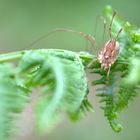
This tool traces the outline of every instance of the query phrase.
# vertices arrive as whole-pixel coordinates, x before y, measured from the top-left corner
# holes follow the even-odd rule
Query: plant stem
[[[79,55],[80,58],[84,59],[84,58],[89,60],[89,61],[93,59],[95,56],[90,54],[86,52],[74,52],[66,50],[56,49],[39,49],[35,50],[27,50],[14,52],[3,54],[0,55],[0,63],[6,62],[10,62],[15,60],[19,60],[26,52],[39,52],[49,54],[56,56],[58,56],[68,59],[75,59],[75,56],[78,55]]]
[[[24,53],[26,51],[17,51],[19,52],[14,52],[3,54],[0,55],[0,63],[7,62],[20,59]]]

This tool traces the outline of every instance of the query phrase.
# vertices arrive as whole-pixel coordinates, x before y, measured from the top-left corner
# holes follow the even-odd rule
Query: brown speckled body
[[[104,48],[98,56],[98,59],[101,65],[101,68],[106,69],[110,69],[111,65],[114,64],[115,60],[116,61],[119,51],[119,43],[115,40],[111,40],[107,42],[104,46]]]

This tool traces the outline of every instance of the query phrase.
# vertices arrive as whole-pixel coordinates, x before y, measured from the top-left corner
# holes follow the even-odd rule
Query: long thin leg
[[[58,28],[56,29],[55,29],[44,35],[40,37],[36,40],[32,42],[32,43],[27,46],[29,48],[39,42],[46,38],[52,34],[56,32],[70,32],[78,34],[82,36],[93,46],[97,45],[96,44],[96,41],[94,37],[91,35],[83,33],[85,32],[80,32],[78,31],[65,28]]]
[[[99,18],[101,20],[103,20],[104,26],[104,28],[102,40],[103,46],[104,44],[104,38],[106,30],[106,18],[101,16],[98,16],[96,20],[94,32],[94,37],[95,37],[98,23]]]
[[[110,69],[110,65],[107,71],[107,80],[109,81]]]
[[[103,43],[102,46],[104,45],[104,40],[106,29],[106,19],[104,17],[104,29],[103,33],[102,42]]]
[[[100,16],[97,16],[96,19],[94,30],[94,36],[96,36],[96,32],[98,24],[98,20],[100,19]]]
[[[116,37],[115,40],[117,41],[118,38],[120,33],[122,32],[123,28],[121,28],[118,32]]]
[[[117,13],[116,10],[113,14],[112,19],[110,23],[109,30],[110,40],[112,40],[112,25],[114,18]]]

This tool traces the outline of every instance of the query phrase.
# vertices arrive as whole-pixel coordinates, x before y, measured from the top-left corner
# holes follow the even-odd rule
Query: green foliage
[[[22,83],[18,77],[16,76],[17,72],[15,70],[12,65],[8,64],[0,64],[0,139],[3,140],[7,140],[12,132],[14,128],[15,124],[14,120],[18,117],[15,116],[15,113],[20,113],[22,110],[27,101],[27,90],[23,87]]]
[[[72,120],[76,120],[84,114],[86,110],[92,110],[92,107],[88,101],[87,98],[88,91],[86,75],[84,69],[82,62],[78,55],[74,56],[73,60],[61,58],[57,56],[52,56],[49,54],[44,53],[46,52],[36,52],[32,51],[24,54],[19,64],[20,72],[25,74],[26,79],[27,83],[25,84],[29,87],[35,87],[39,86],[43,88],[36,108],[37,124],[38,125],[40,129],[45,130],[48,128],[53,126],[52,124],[58,120],[63,111],[65,111]]]
[[[0,109],[1,113],[0,120],[1,125],[0,130],[0,138],[4,140],[8,139],[8,137],[13,129],[14,123],[12,123],[15,113],[20,113],[25,105],[28,98],[31,93],[32,89],[36,88],[40,88],[40,93],[36,104],[35,111],[36,124],[38,128],[42,133],[48,131],[63,117],[62,114],[66,113],[72,121],[76,121],[85,115],[87,111],[93,111],[92,106],[89,102],[87,98],[88,92],[87,78],[86,77],[85,68],[83,64],[89,62],[93,57],[87,53],[82,52],[80,53],[76,53],[68,51],[58,50],[35,50],[33,51],[25,51],[18,53],[19,52],[3,55],[1,55],[1,62],[3,62],[17,59],[20,61],[16,63],[15,68],[9,64],[4,63],[0,65],[0,96],[2,100]]]
[[[0,139],[6,140],[15,126],[14,125],[13,121],[15,117],[14,113],[20,113],[23,109],[24,105],[26,104],[30,94],[32,93],[32,89],[37,88],[40,93],[35,107],[35,112],[36,124],[38,128],[42,132],[49,131],[58,121],[62,120],[63,115],[67,114],[72,121],[76,121],[85,115],[87,111],[92,111],[92,106],[89,102],[87,97],[89,92],[85,70],[90,69],[92,74],[98,74],[100,78],[96,80],[95,78],[92,83],[93,87],[94,86],[100,85],[97,91],[97,95],[101,98],[100,102],[104,103],[101,108],[104,110],[104,114],[107,118],[112,128],[115,132],[119,132],[122,130],[122,126],[116,121],[120,112],[121,111],[128,106],[130,100],[132,100],[138,93],[140,86],[140,30],[133,26],[129,23],[122,20],[118,17],[116,17],[113,22],[113,27],[112,32],[115,37],[118,31],[122,26],[123,31],[120,35],[118,41],[120,45],[120,52],[116,62],[111,67],[108,81],[107,76],[107,71],[102,69],[100,64],[96,55],[92,55],[86,52],[81,52],[79,53],[63,50],[48,49],[48,50],[43,49],[39,50],[28,50],[6,54],[0,55],[0,103]],[[110,6],[105,9],[105,15],[110,22],[113,12]],[[17,60],[15,66],[5,63],[7,62]],[[90,67],[91,68],[87,67],[90,62]]]
[[[111,80],[107,81],[107,72],[104,72],[106,71],[100,69],[100,65],[98,61],[94,61],[94,62],[91,67],[93,73],[100,74],[101,78],[92,82],[93,85],[101,85],[103,86],[97,89],[98,94],[96,95],[100,96],[101,100],[100,102],[104,102],[106,104],[100,108],[104,109],[104,114],[107,118],[110,124],[114,131],[119,132],[122,130],[122,126],[118,123],[115,121],[118,117],[118,113],[128,106],[129,101],[133,99],[138,93],[140,81],[140,73],[139,75],[140,69],[140,63],[139,59],[140,55],[140,46],[139,41],[140,37],[139,30],[135,27],[134,27],[129,23],[122,20],[117,17],[116,17],[113,22],[113,36],[115,37],[120,28],[123,28],[123,32],[120,35],[118,40],[120,45],[120,52],[119,56],[117,60],[113,66],[111,66],[110,75],[110,79]],[[111,7],[107,6],[105,10],[105,14],[108,19],[112,19],[112,14],[113,12]]]

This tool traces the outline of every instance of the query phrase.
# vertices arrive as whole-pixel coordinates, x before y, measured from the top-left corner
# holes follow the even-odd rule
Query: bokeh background
[[[53,48],[66,49],[74,51],[85,51],[85,40],[81,37],[74,34],[65,32],[63,33],[58,32],[53,34],[52,35],[31,47],[27,46],[33,41],[55,28],[68,28],[77,30],[82,31],[89,34],[93,34],[95,26],[96,16],[101,15],[103,10],[106,5],[110,5],[119,12],[119,16],[133,24],[140,26],[140,20],[139,16],[140,10],[140,0],[0,0],[0,49],[1,53],[9,52],[26,49],[49,48]],[[87,117],[75,124],[71,123],[67,118],[64,118],[62,123],[59,124],[51,133],[43,135],[39,135],[32,125],[33,119],[32,112],[33,103],[27,106],[22,116],[21,127],[20,133],[13,136],[13,140],[103,140],[140,140],[140,112],[139,108],[140,104],[140,97],[136,98],[135,101],[130,104],[129,108],[121,113],[120,120],[124,126],[124,129],[121,133],[117,134],[112,131],[105,118],[101,109],[99,109],[99,105],[98,103],[99,99],[95,96],[95,92],[91,88],[91,95],[90,99],[93,103],[95,112],[87,114]],[[103,24],[101,20],[97,29],[97,33],[96,37],[98,42],[98,44],[102,44],[101,40],[103,31]],[[34,101],[35,95],[33,95],[32,103]]]

